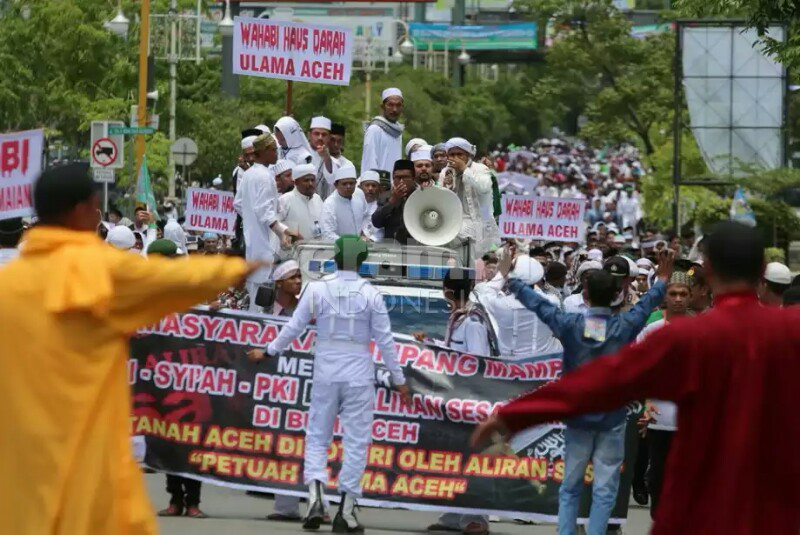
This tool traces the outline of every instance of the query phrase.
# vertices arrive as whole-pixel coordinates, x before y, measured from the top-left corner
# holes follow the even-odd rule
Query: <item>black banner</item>
[[[280,332],[282,318],[195,310],[187,314],[171,316],[132,339],[129,379],[134,388],[135,414],[132,423],[132,434],[146,437],[146,464],[158,470],[183,474],[230,487],[298,495],[307,493],[302,478],[305,428],[312,385],[315,330],[308,330],[281,356],[252,364],[245,355],[250,348],[263,348]],[[364,480],[364,504],[457,512],[481,512],[541,521],[556,519],[558,504],[558,488],[564,473],[562,428],[557,424],[535,427],[517,436],[509,445],[498,439],[484,451],[472,451],[467,441],[475,425],[491,413],[497,405],[557,378],[561,370],[560,354],[520,362],[477,357],[419,343],[404,335],[396,335],[398,353],[414,398],[409,407],[389,385],[389,373],[380,365],[376,367],[376,398],[373,439]],[[341,430],[338,425],[329,454],[330,494],[334,496],[336,479],[342,458]],[[613,518],[625,518],[632,471],[625,470]],[[635,413],[631,412],[628,428],[626,466],[635,453]],[[589,466],[583,510],[588,513],[592,470]]]

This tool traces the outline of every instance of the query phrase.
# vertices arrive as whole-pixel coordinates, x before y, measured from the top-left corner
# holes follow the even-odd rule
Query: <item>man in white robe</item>
[[[363,231],[366,237],[372,241],[381,241],[384,237],[384,229],[375,227],[371,219],[378,207],[378,195],[380,188],[380,178],[377,172],[373,171],[364,171],[359,179],[357,184],[359,189],[356,193],[358,195],[363,195],[367,206],[367,216],[365,222]]]
[[[324,241],[333,242],[342,236],[347,235],[364,236],[363,230],[367,216],[367,204],[364,196],[355,194],[357,180],[356,168],[348,166],[338,169],[335,174],[335,184],[336,190],[324,202],[321,227]]]
[[[411,154],[410,159],[414,165],[415,179],[419,188],[424,189],[435,184],[435,179],[433,173],[433,166],[432,147],[427,145],[417,147]]]
[[[323,207],[323,201],[315,190],[316,175],[314,166],[310,164],[302,164],[292,168],[292,176],[295,186],[293,190],[280,196],[279,203],[279,220],[290,229],[298,232],[307,240],[318,240],[322,238],[321,222]]]
[[[333,189],[332,171],[334,171],[332,159],[328,148],[332,123],[329,118],[322,116],[312,117],[309,131],[310,137],[310,144],[314,152],[312,154],[312,163],[317,170],[316,179],[316,191],[324,201]]]
[[[345,139],[345,126],[338,123],[331,123],[327,146],[327,150],[321,150],[317,153],[322,159],[317,180],[317,189],[318,194],[322,188],[326,188],[326,195],[319,194],[324,201],[334,189],[334,172],[341,167],[354,165],[349,159],[344,156],[343,151]],[[327,182],[327,186],[320,186],[323,180]]]
[[[263,134],[254,140],[254,163],[245,173],[241,180],[239,191],[241,195],[234,200],[234,208],[242,217],[244,238],[246,246],[246,258],[251,261],[275,262],[281,243],[287,246],[294,240],[302,238],[297,232],[289,229],[278,220],[278,195],[274,174],[266,167],[277,162],[277,142],[271,134]],[[248,279],[247,286],[250,298],[250,310],[256,311],[255,298],[259,285],[269,280],[272,267],[265,267],[253,273]]]
[[[312,163],[314,151],[308,141],[299,123],[292,117],[284,116],[277,121],[274,128],[274,134],[280,147],[280,158],[292,160],[295,164]]]
[[[442,184],[455,192],[462,202],[463,212],[462,228],[457,239],[464,243],[469,242],[469,258],[464,259],[472,264],[495,245],[500,243],[499,229],[493,215],[492,176],[488,167],[473,160],[476,153],[476,147],[463,138],[452,138],[447,142],[448,154],[448,166],[442,171],[442,176],[451,176],[450,182],[442,178]]]
[[[382,92],[381,116],[376,116],[370,123],[365,133],[364,138],[361,166],[362,171],[367,170],[383,171],[389,173],[393,171],[394,162],[402,158],[403,145],[402,136],[405,127],[398,122],[404,107],[402,92],[396,88],[388,88]]]

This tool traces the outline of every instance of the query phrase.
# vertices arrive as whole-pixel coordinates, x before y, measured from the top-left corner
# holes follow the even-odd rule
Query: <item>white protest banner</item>
[[[233,208],[234,194],[230,192],[211,189],[189,188],[187,193],[184,229],[188,230],[205,231],[226,235],[235,235],[234,227],[237,214]]]
[[[499,219],[501,237],[540,240],[582,242],[584,238],[584,221],[585,199],[554,198],[513,195],[504,195],[502,199],[502,213]]]
[[[0,220],[33,215],[34,211],[32,199],[32,192],[33,184],[41,172],[44,134],[42,129],[0,134]]]
[[[338,85],[349,85],[352,64],[353,36],[350,29],[338,27],[315,25],[256,18],[235,17],[234,29],[233,72],[241,75]]]

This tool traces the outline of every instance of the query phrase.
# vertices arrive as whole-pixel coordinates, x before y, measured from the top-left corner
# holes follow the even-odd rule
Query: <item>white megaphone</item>
[[[406,228],[410,235],[421,244],[433,246],[442,246],[452,241],[458,234],[461,229],[463,214],[462,204],[457,195],[452,191],[438,187],[430,187],[416,190],[407,200],[404,208],[403,217]]]

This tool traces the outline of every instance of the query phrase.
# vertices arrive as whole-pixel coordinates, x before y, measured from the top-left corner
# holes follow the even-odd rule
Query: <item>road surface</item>
[[[214,535],[227,534],[244,535],[293,534],[304,533],[299,524],[266,521],[265,516],[272,511],[272,500],[250,497],[243,492],[204,484],[202,488],[202,508],[210,518],[199,520],[187,518],[159,518],[162,535]],[[434,513],[398,510],[363,508],[358,514],[369,535],[410,534],[425,533],[425,527],[436,521],[438,515]],[[557,529],[552,525],[533,526],[529,525],[518,525],[510,521],[490,524],[491,533],[498,535],[554,535]],[[647,535],[650,526],[648,509],[632,507],[629,513],[629,520],[624,530],[625,535]],[[148,474],[146,478],[151,498],[155,508],[161,509],[167,506],[169,498],[165,490],[165,477],[161,474]],[[330,527],[323,526],[319,533],[330,533]]]

